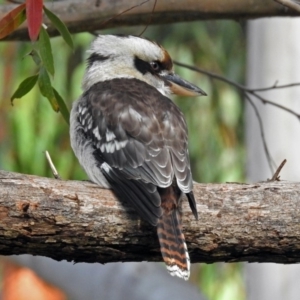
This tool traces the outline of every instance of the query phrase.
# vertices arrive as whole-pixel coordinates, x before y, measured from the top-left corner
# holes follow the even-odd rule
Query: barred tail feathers
[[[190,273],[190,260],[184,236],[182,232],[180,218],[177,209],[172,209],[174,210],[168,212],[164,211],[158,222],[157,229],[158,238],[160,243],[161,251],[162,255],[168,271],[172,276],[177,276],[186,280],[188,280]]]

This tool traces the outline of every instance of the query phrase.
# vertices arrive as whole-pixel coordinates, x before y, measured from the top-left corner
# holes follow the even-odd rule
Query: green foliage
[[[48,71],[53,77],[55,72],[54,67],[54,63],[53,58],[52,49],[49,36],[46,30],[42,27],[40,32],[39,39],[39,49],[42,62],[47,71]]]
[[[39,71],[38,83],[40,90],[41,94],[48,99],[54,111],[58,112],[59,110],[59,106],[54,95],[54,94],[50,78],[46,69],[42,66]]]
[[[56,100],[57,102],[62,115],[66,121],[69,126],[69,120],[70,116],[69,111],[63,99],[55,88],[53,88],[53,92]]]
[[[46,30],[42,25],[42,11],[44,10],[48,17],[61,34],[66,43],[73,49],[73,41],[69,31],[61,20],[54,14],[45,7],[43,5],[43,0],[28,0],[26,3],[19,6],[10,12],[3,18],[0,20],[0,24],[3,28],[0,31],[0,37],[1,39],[1,34],[5,36],[15,29],[24,21],[25,17],[24,11],[26,5],[26,14],[30,39],[34,42],[39,35],[38,50],[32,49],[30,52],[31,57],[39,69],[39,73],[37,77],[33,75],[24,79],[12,96],[11,101],[15,98],[21,98],[29,92],[37,81],[42,95],[47,98],[55,112],[61,112],[67,123],[69,123],[69,114],[68,109],[63,99],[57,91],[53,87],[49,74],[54,76],[55,72],[54,62],[50,40],[49,36]]]
[[[13,103],[13,100],[16,98],[21,98],[29,92],[35,85],[38,79],[38,75],[33,75],[35,76],[31,76],[22,81],[15,92],[14,93],[11,98],[11,102]]]
[[[226,263],[216,263],[211,265],[207,265],[203,264],[199,265],[198,271],[196,275],[199,281],[200,281],[201,291],[206,295],[208,299],[225,300],[230,300],[234,299],[241,300],[246,298],[243,280],[241,276],[242,267],[241,264]]]
[[[17,88],[18,82],[29,74],[36,73],[37,66],[29,59],[28,52],[35,58],[38,64],[42,64],[38,55],[31,51],[32,46],[28,43],[2,43],[0,47],[0,53],[7,58],[0,61],[0,71],[3,75],[3,79],[0,84],[0,169],[53,177],[45,158],[44,150],[48,150],[62,178],[86,179],[86,176],[72,153],[69,142],[69,127],[60,114],[54,114],[47,101],[43,101],[39,88],[33,87],[29,93],[23,96],[22,101],[15,101],[14,106],[10,106],[10,98],[13,90]],[[69,121],[69,109],[73,100],[81,93],[80,84],[85,65],[83,63],[72,71],[71,76],[67,75],[68,68],[76,66],[69,47],[65,47],[65,42],[60,38],[51,39],[52,47],[61,49],[58,57],[54,57],[57,66],[52,85],[55,86],[54,95],[65,118]],[[86,34],[75,36],[76,48],[81,49],[90,43],[93,37]],[[64,108],[60,102],[61,97],[58,90],[63,92],[67,104]],[[83,50],[80,55],[83,56]],[[71,91],[68,87],[72,87]]]
[[[37,66],[38,67],[40,67],[42,62],[41,63],[41,59],[39,53],[34,49],[28,54],[30,55]]]
[[[72,50],[74,47],[73,40],[71,35],[68,29],[62,21],[53,13],[44,6],[44,11],[47,16],[60,33],[63,38],[67,44]]]

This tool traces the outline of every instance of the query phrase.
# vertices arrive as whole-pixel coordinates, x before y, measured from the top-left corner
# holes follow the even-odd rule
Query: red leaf
[[[42,25],[43,4],[43,0],[26,0],[26,11],[28,26],[29,36],[31,40],[31,41],[35,41],[37,38],[39,34],[41,25]]]
[[[16,29],[20,24],[24,22],[25,18],[25,3],[23,3],[12,10],[5,15],[0,21],[0,39],[1,39],[8,35]]]

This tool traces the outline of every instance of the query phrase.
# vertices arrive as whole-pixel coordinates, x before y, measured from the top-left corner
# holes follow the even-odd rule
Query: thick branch
[[[279,4],[272,0],[229,0],[225,1],[221,0],[188,0],[190,1],[174,0],[170,6],[170,0],[158,0],[153,15],[152,10],[154,1],[150,0],[144,4],[145,0],[132,0],[128,1],[120,0],[84,0],[66,0],[48,3],[47,7],[60,17],[64,21],[71,32],[74,33],[124,26],[147,25],[151,17],[151,24],[164,24],[178,22],[212,19],[234,19],[238,20],[243,19],[274,16],[293,16],[298,15],[298,13]],[[9,40],[24,40],[29,39],[25,25],[8,37]],[[0,19],[6,13],[12,9],[16,5],[0,5]],[[49,35],[54,36],[58,34],[51,25],[49,28]],[[46,25],[50,25],[49,21],[45,20]],[[128,11],[131,7],[135,7]],[[122,14],[125,10],[127,12]],[[117,14],[119,16],[114,18]]]
[[[134,211],[126,207],[127,214],[123,207],[114,197],[111,191],[100,188],[90,182],[64,181],[0,171],[0,254],[7,255],[24,253],[51,257],[57,260],[65,259],[69,261],[86,262],[143,261],[156,261],[161,260],[155,229],[138,218]],[[193,262],[240,261],[289,263],[300,262],[300,183],[282,182],[268,182],[253,184],[196,184],[194,189],[200,220],[195,221],[186,201],[182,204],[184,231],[191,256]]]

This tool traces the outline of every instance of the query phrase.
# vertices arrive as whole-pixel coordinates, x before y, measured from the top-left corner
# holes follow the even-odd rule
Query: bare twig
[[[276,81],[273,86],[264,88],[252,89],[246,87],[234,81],[220,75],[204,70],[204,69],[192,66],[176,61],[173,62],[177,65],[206,75],[213,79],[215,79],[226,83],[240,90],[244,95],[247,100],[253,108],[256,116],[258,120],[262,140],[264,149],[268,162],[271,171],[273,174],[273,167],[275,164],[272,158],[268,149],[265,137],[262,120],[257,108],[250,97],[251,95],[260,101],[264,104],[268,104],[275,107],[279,108],[295,116],[300,122],[300,114],[289,108],[282,105],[266,99],[257,93],[267,91],[274,89],[280,89],[293,87],[300,86],[300,83],[293,83],[291,84],[279,85]]]
[[[274,106],[283,110],[295,116],[300,120],[300,114],[284,106],[271,101],[264,98],[257,93],[258,92],[266,91],[274,89],[290,88],[291,87],[300,86],[300,83],[296,83],[281,85],[277,85],[277,83],[274,84],[274,86],[270,87],[254,89],[247,88],[247,87],[227,78],[217,74],[204,70],[204,69],[192,66],[176,61],[174,61],[175,64],[179,66],[184,67],[189,69],[206,75],[210,77],[211,78],[219,80],[229,84],[235,87],[245,93],[248,93],[252,95],[258,99],[264,104],[268,104]]]
[[[245,96],[248,101],[254,110],[256,116],[258,120],[259,127],[262,140],[263,146],[267,159],[269,166],[270,169],[273,174],[274,170],[273,172],[274,169],[273,166],[275,166],[275,163],[273,159],[272,158],[267,145],[263,127],[263,123],[260,115],[258,110],[256,106],[253,102],[249,95],[245,94]]]
[[[61,179],[61,178],[58,173],[54,165],[50,156],[49,152],[46,149],[45,154],[46,158],[52,171],[53,175],[55,179]]]
[[[300,13],[300,5],[295,2],[296,1],[288,0],[273,0],[276,2],[283,5],[284,6],[289,8]]]
[[[148,27],[151,23],[153,14],[157,3],[157,0],[154,0],[154,4],[153,7],[148,23],[139,35],[139,36],[143,36],[141,35],[146,31]]]
[[[269,180],[267,181],[278,181],[280,180],[280,176],[279,175],[282,169],[286,163],[287,161],[288,160],[284,159],[277,169],[272,178]]]
[[[288,108],[272,101],[266,99],[262,97],[255,92],[248,92],[251,94],[261,101],[264,104],[268,104],[281,109],[295,116],[300,120],[300,114],[297,113],[291,109]]]
[[[127,9],[122,11],[122,12],[111,17],[104,21],[105,22],[100,23],[99,28],[100,29],[110,22],[111,20],[115,19],[120,16],[125,14],[125,13],[130,11],[133,10],[133,9],[143,5],[144,4],[150,1],[151,0],[146,0],[142,2]]]
[[[247,88],[247,89],[250,93],[251,91],[255,92],[259,92],[272,90],[277,89],[288,88],[300,86],[300,83],[295,83],[282,85],[278,85],[278,81],[276,81],[273,86],[262,88],[257,88],[253,89]]]

